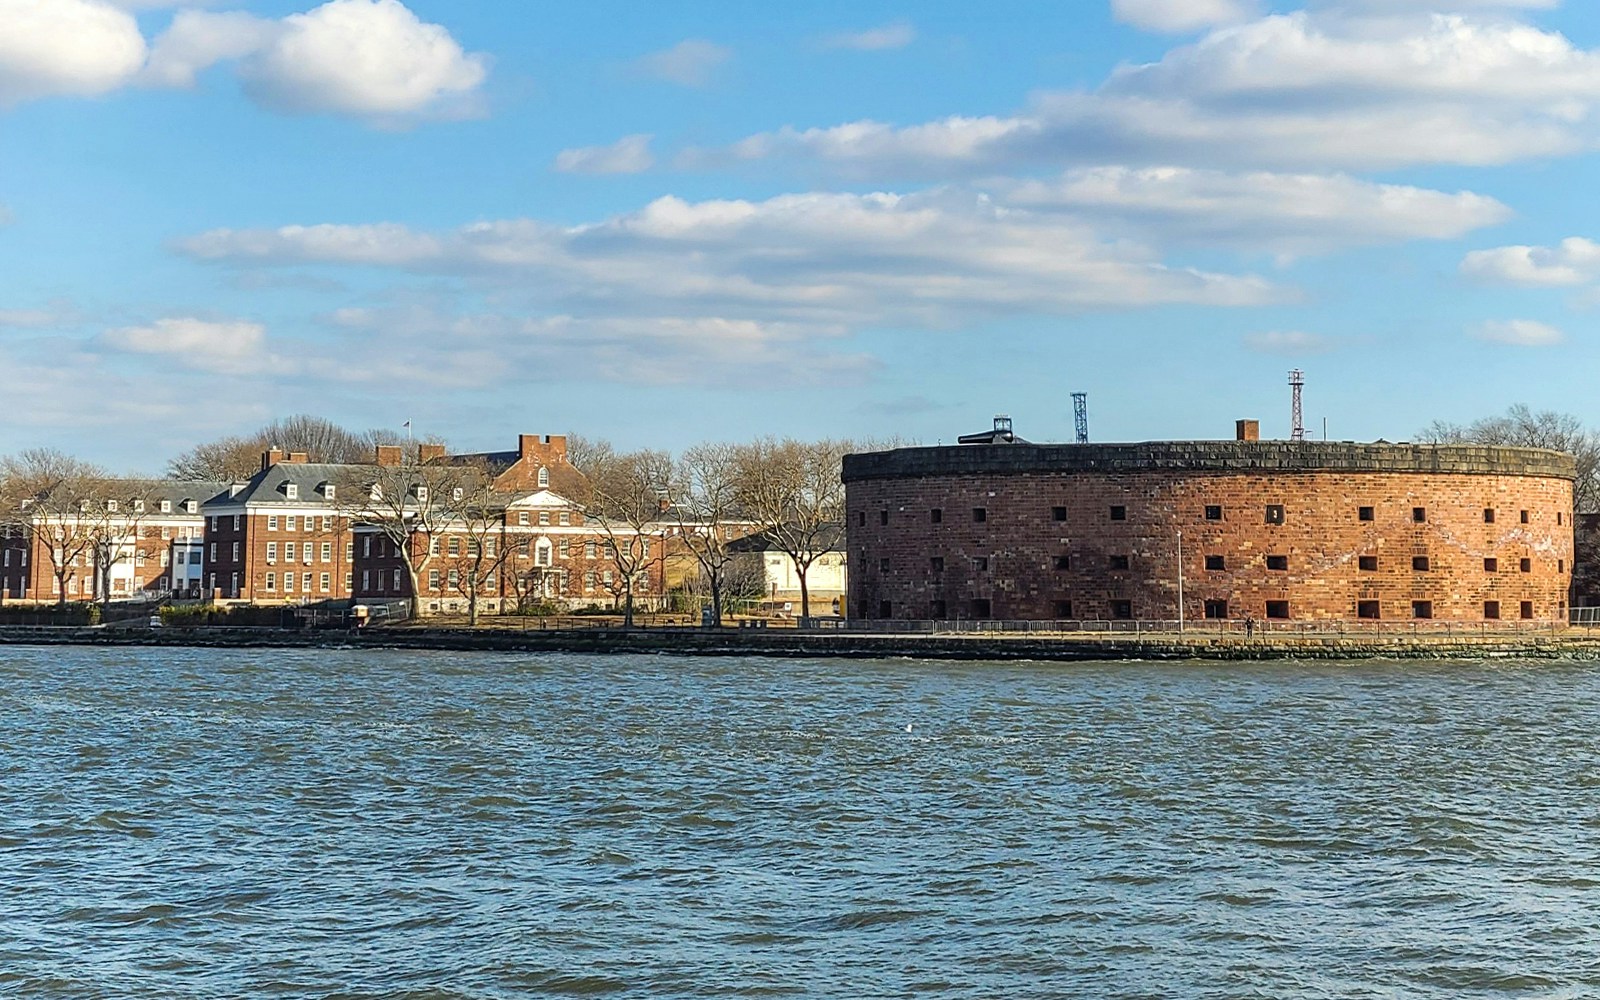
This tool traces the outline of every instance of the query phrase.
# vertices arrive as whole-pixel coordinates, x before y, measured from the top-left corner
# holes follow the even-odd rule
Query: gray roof
[[[778,548],[772,542],[769,530],[764,530],[735,540],[728,544],[728,550],[738,552],[760,552],[773,551]],[[845,551],[845,533],[843,523],[831,523],[821,527],[818,536],[823,551]]]
[[[320,491],[323,484],[348,482],[357,471],[377,467],[369,465],[281,462],[252,476],[237,494],[231,494],[233,484],[227,484],[205,501],[206,505],[262,505],[303,506],[329,503]],[[293,483],[297,488],[298,498],[288,499],[284,485]]]

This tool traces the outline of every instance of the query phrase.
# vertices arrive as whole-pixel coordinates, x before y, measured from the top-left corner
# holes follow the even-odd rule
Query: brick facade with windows
[[[851,615],[864,618],[1171,619],[1178,617],[1178,536],[1181,531],[1185,618],[1327,619],[1564,620],[1573,556],[1573,462],[1566,454],[1531,449],[1241,440],[1120,445],[1037,445],[1018,443],[909,449],[849,456],[845,461]]]
[[[205,591],[222,599],[266,603],[302,603],[350,597],[351,537],[348,521],[337,508],[337,485],[348,477],[351,466],[309,463],[303,453],[284,454],[274,449],[263,455],[262,470],[246,482],[234,484],[205,503]]]

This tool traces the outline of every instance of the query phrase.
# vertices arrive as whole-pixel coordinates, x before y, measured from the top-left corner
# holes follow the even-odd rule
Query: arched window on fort
[[[548,488],[550,481],[548,468],[544,467],[540,467],[537,474],[537,484],[539,488]]]

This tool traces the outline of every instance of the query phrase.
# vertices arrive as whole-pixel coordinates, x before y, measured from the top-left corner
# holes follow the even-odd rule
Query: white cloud
[[[1068,211],[1087,219],[1115,221],[1118,230],[1131,228],[1163,242],[1174,240],[1300,256],[1337,248],[1424,239],[1449,239],[1508,219],[1512,212],[1497,200],[1465,191],[1452,194],[1409,186],[1374,183],[1343,175],[1233,173],[1172,167],[1153,168],[1099,167],[1069,171],[1054,180],[1022,182],[1003,189],[1005,203],[1031,209]]]
[[[108,93],[127,83],[145,62],[146,44],[132,15],[100,0],[0,0],[0,108],[39,98],[54,96],[92,97]]]
[[[821,324],[923,323],[942,327],[1009,312],[1057,313],[1161,304],[1252,305],[1283,299],[1284,293],[1260,278],[1165,266],[1154,252],[1129,240],[1100,238],[1090,226],[1068,216],[1007,207],[980,193],[953,190],[911,195],[809,194],[782,196],[762,202],[658,199],[639,211],[583,226],[558,227],[526,219],[478,223],[438,236],[389,225],[288,227],[277,230],[216,230],[179,242],[178,250],[203,259],[249,263],[334,263],[401,267],[420,272],[501,274],[516,288],[564,308]]]
[[[1473,331],[1475,337],[1488,342],[1521,347],[1545,347],[1560,344],[1565,338],[1561,330],[1541,322],[1521,319],[1505,321],[1488,321],[1481,324]]]
[[[1574,47],[1565,36],[1501,18],[1479,21],[1462,15],[1380,19],[1322,16],[1301,12],[1219,29],[1153,63],[1120,67],[1097,91],[1042,94],[1023,112],[1006,116],[952,117],[904,127],[864,120],[826,128],[784,128],[750,137],[718,153],[688,152],[686,164],[787,157],[822,162],[848,174],[871,177],[978,174],[1036,163],[1167,163],[1364,169],[1447,163],[1485,165],[1585,151],[1600,146],[1600,54]]]
[[[261,324],[239,321],[211,321],[189,317],[159,319],[149,326],[121,328],[107,331],[102,338],[107,345],[125,352],[166,357],[179,366],[220,374],[248,374],[262,369],[266,365],[265,344],[265,329]]]
[[[1258,353],[1294,356],[1301,356],[1327,353],[1337,348],[1337,342],[1327,336],[1301,331],[1270,331],[1249,334],[1244,337],[1244,344],[1248,349]]]
[[[649,147],[652,136],[645,134],[628,135],[610,145],[567,149],[559,152],[554,161],[555,169],[562,172],[584,174],[631,174],[646,171],[655,163]]]
[[[1247,20],[1259,11],[1259,4],[1252,0],[1111,0],[1112,13],[1117,20],[1145,30],[1172,33],[1187,33],[1220,25],[1236,23]]]
[[[1600,281],[1600,243],[1581,237],[1564,239],[1558,247],[1512,246],[1469,252],[1463,260],[1461,270],[1465,276],[1481,282],[1536,287],[1554,287],[1583,285]]]
[[[684,86],[699,87],[709,83],[715,71],[731,57],[730,49],[702,39],[687,39],[668,49],[641,57],[634,64],[637,70],[646,75]]]
[[[858,32],[841,33],[830,36],[825,43],[827,47],[868,51],[890,50],[903,48],[911,44],[916,38],[916,30],[908,20],[898,20],[887,24]]]
[[[277,22],[268,21],[243,12],[215,13],[184,9],[176,14],[167,30],[153,43],[141,80],[154,85],[180,87],[194,87],[198,73],[223,60],[235,60],[262,50],[276,39],[281,29]]]
[[[487,76],[487,56],[467,54],[443,26],[422,22],[398,0],[332,0],[307,13],[288,16],[270,45],[246,59],[239,69],[248,94],[268,107],[291,113],[334,112],[392,123],[412,116],[461,114],[471,110],[470,98]]]

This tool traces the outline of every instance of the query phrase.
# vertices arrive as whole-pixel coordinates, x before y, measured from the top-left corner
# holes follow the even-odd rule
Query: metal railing
[[[1179,622],[1175,619],[1148,620],[1142,619],[991,620],[983,619],[925,620],[873,620],[846,621],[833,626],[842,631],[898,634],[1061,634],[1171,638],[1181,635],[1198,639],[1213,637],[1248,639],[1256,636],[1318,638],[1433,636],[1486,637],[1513,634],[1551,634],[1566,627],[1559,621],[1505,620],[1466,622],[1431,619],[1399,620],[1362,619],[1321,621],[1204,619]],[[1596,614],[1593,623],[1600,627],[1600,614]]]

